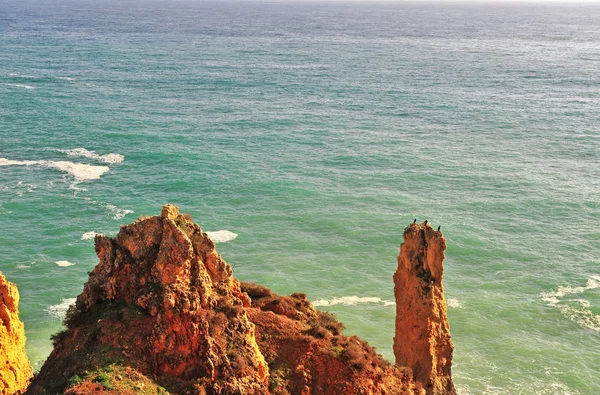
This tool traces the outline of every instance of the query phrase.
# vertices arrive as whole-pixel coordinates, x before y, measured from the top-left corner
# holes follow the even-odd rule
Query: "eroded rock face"
[[[76,307],[69,310],[66,322],[68,329],[55,338],[55,347],[30,389],[30,393],[51,393],[62,391],[72,377],[104,363],[119,363],[134,367],[146,376],[157,377],[182,393],[235,393],[258,394],[266,393],[268,384],[268,368],[255,340],[255,329],[243,307],[250,304],[250,298],[241,291],[239,281],[233,278],[231,269],[216,252],[214,244],[202,230],[187,217],[179,214],[176,207],[167,205],[160,216],[145,218],[123,227],[114,240],[101,235],[96,236],[96,251],[100,261],[91,273],[82,293],[77,299]]]
[[[451,368],[453,349],[448,325],[446,304],[442,282],[443,274],[443,262],[445,254],[446,242],[441,232],[436,232],[429,224],[410,224],[405,230],[404,239],[398,259],[398,269],[394,275],[396,307],[396,328],[394,340],[394,352],[397,366],[407,366],[413,370],[414,378],[422,383],[428,394],[456,394],[451,377]]]
[[[287,296],[276,295],[266,288],[256,284],[242,283],[242,288],[252,299],[252,306],[246,310],[257,329],[257,340],[262,353],[269,364],[270,372],[270,385],[269,389],[271,394],[325,395],[337,394],[342,395],[365,394],[424,394],[421,384],[414,381],[410,370],[392,365],[386,361],[365,342],[355,336],[346,336],[342,333],[343,325],[335,319],[332,314],[316,310],[303,294],[297,293]]]
[[[18,311],[19,295],[18,291],[15,285],[7,281],[0,271],[0,394],[4,395],[13,394],[19,394],[26,389],[32,376],[32,369],[25,352],[25,345],[26,341],[23,324],[20,320]]]
[[[144,218],[122,228],[115,238],[96,236],[95,245],[100,262],[91,273],[75,306],[70,308],[65,321],[67,329],[54,337],[54,350],[28,390],[29,394],[67,393],[71,394],[108,393],[237,394],[320,395],[341,394],[425,394],[424,383],[430,393],[454,393],[449,370],[452,351],[447,328],[441,283],[444,237],[429,234],[430,228],[420,226],[405,234],[406,242],[399,263],[410,269],[396,272],[396,295],[402,317],[397,323],[395,346],[397,365],[389,364],[365,342],[354,336],[345,336],[342,332],[343,326],[330,314],[316,310],[303,293],[280,296],[259,285],[246,283],[242,285],[232,275],[232,269],[216,252],[214,244],[202,230],[174,206],[166,205],[159,216]],[[422,229],[424,241],[433,238],[424,248],[419,235]],[[428,341],[414,341],[425,334]],[[444,344],[449,345],[449,358],[445,353]],[[442,315],[433,309],[444,309]]]

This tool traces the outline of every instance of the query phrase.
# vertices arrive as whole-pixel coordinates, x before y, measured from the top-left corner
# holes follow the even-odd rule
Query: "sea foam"
[[[81,237],[81,240],[93,240],[95,238],[96,234],[96,232],[92,231],[84,233]]]
[[[57,318],[62,319],[64,318],[69,307],[76,302],[76,298],[68,298],[66,299],[62,299],[61,303],[54,305],[49,306],[45,309],[49,314]]]
[[[61,261],[56,261],[55,264],[60,267],[67,267],[75,265],[76,264],[65,260],[59,260]]]
[[[124,161],[124,155],[112,153],[101,155],[93,151],[91,151],[84,148],[73,148],[75,149],[63,150],[59,150],[65,153],[69,156],[74,157],[83,157],[96,160],[105,163],[111,164],[120,163]]]
[[[126,209],[122,209],[114,205],[107,203],[104,206],[105,209],[109,214],[112,218],[117,220],[123,218],[128,214],[134,213],[134,211],[132,210]]]
[[[458,299],[453,298],[449,298],[448,300],[447,298],[447,306],[450,308],[454,308],[458,309],[462,308],[462,305]]]
[[[227,230],[220,230],[218,231],[214,231],[206,232],[209,237],[213,242],[218,243],[227,242],[233,240],[239,235],[237,234]]]
[[[10,160],[6,158],[0,158],[0,166],[39,166],[56,169],[67,173],[74,177],[78,181],[85,181],[99,179],[101,175],[102,175],[110,170],[108,166],[93,166],[93,165],[77,163],[65,161],[48,161],[44,160],[34,161],[28,160],[22,161],[14,160]]]
[[[90,180],[99,179],[101,175],[109,171],[109,167],[105,166],[96,166],[85,164],[76,163],[64,161],[57,161],[51,162],[45,161],[41,161],[43,165],[63,171],[68,173],[72,175],[76,180],[83,181]]]
[[[12,83],[2,83],[2,85],[15,87],[19,88],[30,89],[37,89],[33,86],[24,84]]]
[[[596,314],[592,311],[592,305],[590,301],[581,297],[571,298],[568,296],[576,295],[578,296],[588,291],[600,288],[600,275],[589,275],[585,286],[574,287],[568,286],[560,286],[556,291],[544,292],[541,293],[542,300],[546,302],[548,306],[557,308],[563,315],[584,328],[592,330],[596,332],[600,332],[600,315]]]
[[[381,304],[384,306],[388,306],[395,305],[395,302],[382,299],[378,297],[369,297],[349,296],[345,296],[329,299],[331,300],[322,299],[314,301],[313,304],[316,307],[340,305],[352,306],[360,304]]]

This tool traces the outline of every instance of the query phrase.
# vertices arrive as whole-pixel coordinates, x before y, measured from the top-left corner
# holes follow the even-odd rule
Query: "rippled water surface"
[[[158,214],[164,202],[178,204],[218,240],[218,249],[240,279],[260,282],[280,293],[305,292],[319,307],[336,313],[351,333],[365,338],[390,360],[394,321],[392,276],[404,227],[415,218],[441,226],[448,242],[445,283],[455,354],[453,375],[462,394],[600,394],[600,6],[411,4],[302,4],[139,1],[29,1],[0,3],[0,270],[19,286],[29,354],[37,369],[51,350],[50,335],[60,329],[62,314],[80,291],[97,260],[92,243],[95,232],[116,235],[120,226],[141,216]]]

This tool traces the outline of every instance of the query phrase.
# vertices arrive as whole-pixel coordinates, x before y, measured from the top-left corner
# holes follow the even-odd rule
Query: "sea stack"
[[[395,286],[396,312],[396,327],[394,341],[394,352],[397,366],[406,366],[412,369],[415,380],[422,383],[428,395],[456,394],[451,375],[451,369],[453,349],[447,317],[447,310],[442,281],[443,275],[443,262],[445,255],[446,241],[442,233],[436,231],[426,223],[408,225],[404,233],[404,242],[401,246],[397,270],[393,277]]]
[[[19,298],[19,294],[15,284],[8,282],[0,271],[0,394],[4,395],[13,394],[18,394],[23,393],[32,378],[32,368],[25,352],[25,346],[26,340],[24,330],[24,326],[19,317],[18,308]]]

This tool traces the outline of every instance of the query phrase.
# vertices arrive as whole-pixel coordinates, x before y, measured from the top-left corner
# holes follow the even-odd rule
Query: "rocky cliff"
[[[91,273],[83,291],[65,318],[66,330],[54,336],[54,349],[28,390],[29,394],[65,393],[70,394],[108,393],[129,394],[299,394],[426,394],[421,381],[431,388],[431,376],[423,375],[424,370],[410,357],[396,365],[389,364],[367,344],[356,337],[343,335],[343,326],[330,314],[316,310],[302,293],[280,296],[257,284],[241,283],[232,276],[232,269],[218,254],[212,241],[188,216],[181,215],[175,206],[166,205],[160,216],[144,218],[122,228],[114,239],[98,235],[95,242],[99,263]],[[414,301],[425,292],[423,288],[406,287],[406,292],[419,293],[406,298]],[[395,349],[401,355],[403,345],[397,331]],[[449,370],[444,389],[453,391]],[[417,354],[422,351],[408,345],[407,352]],[[422,307],[419,311],[429,317],[435,314]],[[434,274],[441,279],[441,266]],[[406,276],[422,275],[411,270]],[[427,343],[428,351],[437,351]]]
[[[435,230],[427,223],[409,225],[404,231],[404,239],[398,259],[398,269],[394,275],[396,307],[396,328],[394,340],[394,352],[397,365],[411,367],[415,379],[423,384],[428,394],[455,394],[451,373],[453,347],[450,336],[444,292],[442,281],[443,275],[443,262],[445,255],[446,241],[441,232]]]
[[[0,394],[4,395],[15,394],[19,394],[26,389],[32,376],[32,370],[28,359],[25,352],[25,344],[26,340],[24,332],[24,325],[20,320],[18,310],[19,294],[15,285],[7,281],[0,271]]]
[[[269,370],[255,340],[254,327],[244,309],[250,305],[250,298],[241,291],[239,282],[232,277],[232,270],[215,251],[214,244],[198,226],[178,213],[177,207],[166,205],[161,216],[144,218],[122,228],[114,240],[98,234],[95,241],[96,252],[100,261],[91,273],[82,293],[67,314],[66,323],[67,329],[55,338],[55,347],[31,386],[29,393],[60,393],[91,371],[105,369],[112,365],[127,366],[147,377],[156,378],[175,393],[262,394],[267,393]]]

